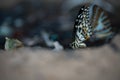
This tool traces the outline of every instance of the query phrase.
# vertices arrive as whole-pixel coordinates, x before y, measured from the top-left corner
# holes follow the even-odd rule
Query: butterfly
[[[106,41],[110,39],[114,35],[114,31],[113,33],[112,28],[110,20],[108,16],[107,12],[100,7],[94,4],[86,4],[80,8],[79,12],[75,21],[74,30],[73,29],[74,37],[73,39],[75,40],[69,45],[74,49],[87,47],[87,43],[86,45],[85,41],[94,41],[100,39],[104,39],[102,38],[106,39]]]

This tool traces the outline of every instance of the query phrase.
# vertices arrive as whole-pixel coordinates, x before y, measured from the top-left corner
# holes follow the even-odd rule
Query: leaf
[[[16,39],[11,39],[7,37],[4,39],[6,39],[5,46],[5,50],[13,50],[18,48],[23,47],[23,43],[20,41]]]

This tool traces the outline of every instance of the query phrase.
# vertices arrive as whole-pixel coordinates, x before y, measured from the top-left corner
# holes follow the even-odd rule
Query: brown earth
[[[63,51],[57,52],[49,50],[37,48],[35,49],[25,48],[14,51],[1,51],[0,58],[0,80],[120,80],[120,53],[120,46],[119,42],[120,40],[120,36],[116,36],[112,43],[113,44],[108,44],[98,48],[91,48],[83,49],[72,51],[71,50],[67,51]]]

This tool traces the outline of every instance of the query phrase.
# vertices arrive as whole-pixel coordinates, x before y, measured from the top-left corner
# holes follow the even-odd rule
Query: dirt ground
[[[120,42],[120,37],[119,35],[115,37],[111,44],[108,44],[101,47],[95,48],[89,48],[72,51],[73,50],[55,52],[55,51],[48,50],[39,48],[29,49],[31,48],[24,48],[17,50],[6,52],[8,51],[1,51],[0,58],[0,80],[120,80],[120,53],[120,47],[119,40]],[[111,46],[112,44],[112,48]]]

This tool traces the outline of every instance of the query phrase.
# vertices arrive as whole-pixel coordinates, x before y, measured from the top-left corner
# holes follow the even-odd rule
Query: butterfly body
[[[113,35],[111,24],[107,14],[103,9],[96,5],[91,4],[87,4],[85,5],[82,7],[81,7],[78,15],[75,22],[74,29],[74,40],[72,44],[71,45],[72,48],[74,49],[78,48],[87,47],[87,46],[84,42],[88,40],[90,41],[94,41],[98,39],[104,38],[108,38]]]

